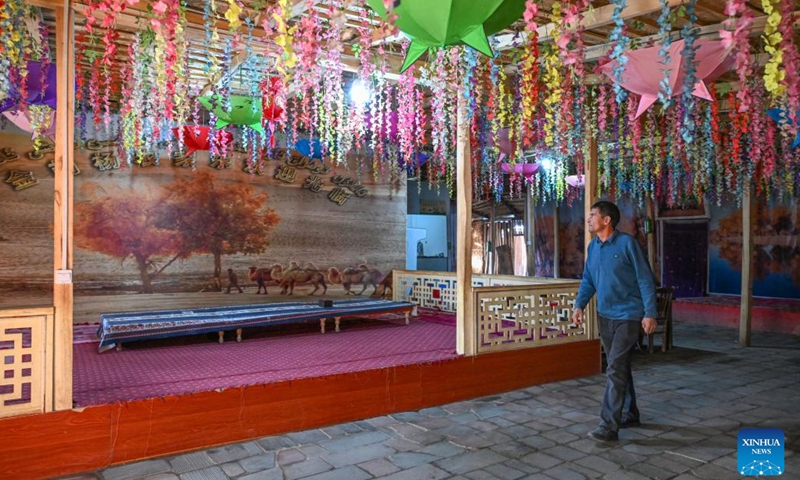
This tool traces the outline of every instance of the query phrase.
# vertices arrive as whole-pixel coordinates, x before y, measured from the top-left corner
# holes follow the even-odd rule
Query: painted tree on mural
[[[788,275],[794,284],[800,284],[800,245],[796,242],[800,231],[798,227],[797,209],[781,205],[769,207],[760,201],[755,214],[754,249],[754,279],[762,280],[772,273]],[[719,227],[711,232],[711,243],[719,247],[719,257],[728,261],[733,268],[740,270],[742,262],[742,216],[740,211],[734,210],[731,214],[719,221]]]
[[[272,227],[278,223],[279,218],[273,209],[265,207],[269,196],[264,192],[258,192],[251,186],[237,183],[225,185],[216,184],[211,173],[199,173],[194,175],[177,179],[167,187],[164,210],[160,223],[162,227],[171,226],[181,235],[181,243],[188,253],[212,253],[214,260],[214,287],[221,291],[222,255],[240,254],[255,254],[263,252],[269,244],[268,234]]]
[[[155,198],[146,195],[127,197],[97,194],[105,191],[93,184],[84,186],[86,191],[91,191],[88,201],[75,204],[74,234],[77,246],[124,260],[132,256],[139,271],[143,293],[153,293],[152,280],[176,260],[187,256],[178,232],[171,228],[162,226],[162,207],[163,199]],[[170,260],[159,264],[156,257],[170,255]]]

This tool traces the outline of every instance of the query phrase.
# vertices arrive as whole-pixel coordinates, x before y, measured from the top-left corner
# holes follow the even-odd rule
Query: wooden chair
[[[653,333],[647,334],[648,342],[648,353],[653,353],[654,337],[661,334],[661,343],[662,351],[665,352],[672,348],[672,315],[671,306],[674,294],[674,288],[670,287],[661,287],[656,290],[657,308],[657,313],[656,320],[658,324],[657,328]],[[642,330],[641,335],[645,335]]]

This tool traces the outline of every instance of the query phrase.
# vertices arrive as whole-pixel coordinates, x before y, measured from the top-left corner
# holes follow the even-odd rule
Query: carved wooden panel
[[[457,306],[456,295],[456,274],[452,272],[402,271],[395,271],[394,292],[394,299],[398,301],[407,301],[422,307],[439,309],[450,312],[455,312]],[[479,278],[473,278],[473,287],[485,285],[484,280]]]
[[[579,327],[572,324],[572,310],[580,282],[564,282],[559,284],[521,286],[513,286],[505,288],[494,287],[475,290],[475,303],[478,353],[555,344],[589,339],[584,324]]]
[[[6,316],[6,312],[0,312],[0,352],[0,417],[33,413],[41,413],[51,410],[47,400],[52,398],[52,358],[48,348],[48,339],[52,339],[52,315],[32,315]]]

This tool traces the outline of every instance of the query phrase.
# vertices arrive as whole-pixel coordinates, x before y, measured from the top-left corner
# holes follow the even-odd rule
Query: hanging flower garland
[[[359,12],[358,25],[356,29],[358,36],[358,41],[353,48],[359,62],[357,80],[367,95],[367,99],[351,102],[349,119],[354,138],[354,147],[356,151],[362,151],[366,145],[370,143],[371,132],[366,129],[366,114],[368,105],[371,101],[375,101],[375,94],[373,84],[373,75],[375,71],[375,66],[372,60],[371,37],[371,25],[368,18],[366,8],[361,8]]]
[[[627,91],[621,86],[622,80],[622,74],[624,73],[628,60],[627,56],[625,52],[629,45],[630,40],[626,33],[624,22],[621,15],[623,10],[627,7],[627,0],[613,0],[615,7],[612,13],[612,19],[614,23],[614,27],[609,35],[608,39],[613,45],[610,55],[610,59],[616,62],[613,72],[614,81],[612,85],[614,90],[617,103],[622,103],[627,97]]]
[[[450,73],[447,67],[447,49],[439,49],[436,56],[433,74],[431,80],[431,132],[433,152],[429,165],[444,165],[447,161],[450,154],[449,141],[449,128],[452,123],[447,105],[447,101],[451,94],[448,87],[448,77]],[[428,171],[430,176],[435,169],[429,167]]]
[[[588,104],[584,104],[587,95],[586,78],[585,52],[584,33],[585,29],[583,26],[584,12],[590,8],[591,0],[577,0],[576,8],[578,12],[576,16],[575,22],[578,26],[573,36],[574,40],[574,45],[573,49],[577,60],[573,69],[574,84],[576,85],[575,92],[573,96],[574,126],[572,133],[573,144],[577,146],[573,149],[575,157],[576,169],[576,174],[582,174],[584,169],[584,150],[581,145],[588,144],[587,137],[584,132],[585,126],[583,110],[586,110]]]
[[[216,0],[209,0],[204,3],[203,17],[204,33],[203,44],[205,51],[209,52],[216,48],[220,39],[217,27],[217,9]],[[204,72],[207,78],[207,84],[212,84],[216,82],[219,72],[219,60],[217,55],[207,55],[204,67]]]
[[[695,11],[697,0],[690,0],[686,8],[687,22],[682,29],[682,36],[684,40],[684,47],[681,52],[682,62],[684,66],[684,75],[682,87],[682,104],[683,114],[681,126],[681,136],[684,142],[689,143],[693,142],[694,136],[695,125],[692,118],[695,108],[695,102],[693,92],[697,77],[696,76],[697,68],[695,60],[695,53],[697,49],[695,43],[698,33],[696,26],[697,18]]]
[[[784,74],[781,81],[781,91],[785,93],[788,124],[785,129],[790,137],[794,138],[798,133],[798,111],[800,111],[800,83],[797,78],[800,73],[800,57],[797,46],[794,41],[794,25],[795,21],[794,14],[795,6],[793,0],[780,0],[781,18],[778,28],[781,38],[778,49],[783,53],[783,70]]]
[[[473,124],[473,118],[477,112],[477,103],[478,93],[477,88],[479,83],[477,79],[478,73],[478,52],[470,48],[463,51],[461,57],[462,61],[461,84],[460,93],[465,106],[467,123]]]
[[[547,46],[545,50],[543,66],[544,74],[543,81],[546,88],[546,93],[544,101],[545,115],[545,122],[544,126],[545,134],[545,142],[548,147],[552,147],[556,145],[556,137],[558,129],[559,110],[557,107],[562,98],[562,76],[561,71],[563,64],[559,55],[559,51],[557,46],[562,32],[560,27],[561,13],[560,4],[557,2],[553,4],[552,17],[552,21],[557,27],[553,33],[554,43]]]
[[[272,12],[272,17],[276,23],[276,34],[273,40],[277,46],[281,49],[281,54],[275,56],[275,67],[284,80],[284,85],[288,84],[291,70],[295,68],[298,59],[293,47],[293,36],[296,30],[296,27],[289,28],[285,19],[291,18],[291,9],[288,0],[277,0],[277,11]],[[235,0],[229,0],[231,3]]]
[[[322,72],[320,59],[321,53],[321,41],[319,37],[322,29],[317,15],[307,15],[300,19],[294,39],[294,47],[298,60],[298,69],[304,73],[293,78],[293,84],[297,90],[299,98],[299,103],[296,109],[299,113],[292,118],[298,124],[292,129],[296,131],[301,127],[307,129],[312,137],[316,132],[316,125],[313,119],[314,115],[313,108],[314,93],[322,79]],[[307,0],[308,9],[313,9],[314,0]]]
[[[780,182],[776,181],[779,166],[776,148],[776,131],[778,127],[776,123],[767,118],[765,113],[768,108],[768,101],[765,88],[755,88],[753,99],[754,105],[753,114],[751,118],[753,141],[759,150],[760,182],[766,188],[771,186],[779,191],[783,190]],[[791,170],[791,164],[784,166],[787,170]]]
[[[414,72],[417,68],[413,65],[401,74],[398,80],[397,93],[398,118],[397,123],[398,136],[400,151],[404,164],[413,166],[415,150],[414,146],[417,139],[417,133],[415,129],[416,109],[417,111],[415,88]]]
[[[323,142],[323,155],[333,154],[335,163],[340,164],[344,163],[347,153],[346,146],[349,142],[345,115],[345,94],[343,88],[343,69],[341,61],[341,39],[344,26],[343,6],[341,0],[333,0],[329,6],[328,13],[331,20],[329,30],[324,34],[325,48],[325,74],[323,80],[323,91],[322,104],[324,108],[320,113],[318,120],[322,126],[321,130]]]
[[[732,52],[735,56],[735,70],[739,79],[740,89],[737,95],[741,112],[750,112],[752,102],[751,98],[752,94],[751,80],[753,67],[751,59],[751,47],[748,37],[748,33],[753,20],[753,15],[748,6],[746,0],[729,0],[726,5],[725,12],[729,17],[724,23],[727,30],[720,31],[720,36],[724,46],[732,48]]]
[[[524,48],[524,55],[521,64],[521,75],[517,75],[521,80],[522,121],[525,127],[524,138],[525,147],[530,146],[534,143],[534,118],[539,96],[539,68],[538,26],[536,22],[536,17],[538,13],[538,7],[537,0],[527,0],[523,17],[525,24],[525,31],[527,35],[527,42]]]
[[[28,8],[22,0],[2,0],[0,4],[0,102],[12,95],[12,90],[15,86],[19,87],[27,77],[27,68],[25,59],[26,51],[29,47],[30,38],[24,34],[24,17]]]
[[[672,103],[672,89],[670,79],[672,71],[665,67],[670,64],[670,49],[672,42],[671,34],[672,26],[670,11],[670,4],[668,0],[660,0],[661,4],[661,9],[658,21],[659,30],[657,36],[663,40],[659,52],[659,56],[661,60],[663,77],[659,83],[660,87],[658,94],[658,98],[662,105],[664,110],[668,109]]]
[[[774,99],[783,93],[782,83],[784,82],[786,71],[782,68],[783,60],[783,51],[780,47],[783,37],[779,27],[781,23],[782,17],[780,10],[776,8],[779,4],[780,0],[762,0],[762,7],[767,16],[767,20],[762,38],[764,39],[764,49],[770,56],[769,60],[764,69],[764,83],[766,89]]]

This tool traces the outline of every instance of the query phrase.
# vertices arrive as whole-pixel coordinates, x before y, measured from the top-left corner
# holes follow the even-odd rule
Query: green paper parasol
[[[260,99],[254,101],[251,97],[241,96],[229,96],[231,108],[229,112],[222,107],[222,98],[216,94],[212,97],[207,96],[198,98],[202,105],[214,113],[217,117],[216,128],[222,128],[228,124],[248,126],[257,131],[264,133],[261,121],[262,117],[262,107]]]
[[[505,28],[521,17],[525,6],[525,0],[402,0],[394,10],[397,16],[396,26],[412,40],[400,72],[404,71],[424,53],[430,49],[463,43],[488,56],[493,56],[487,37]],[[382,18],[386,19],[386,12],[382,0],[367,0],[367,2]]]

